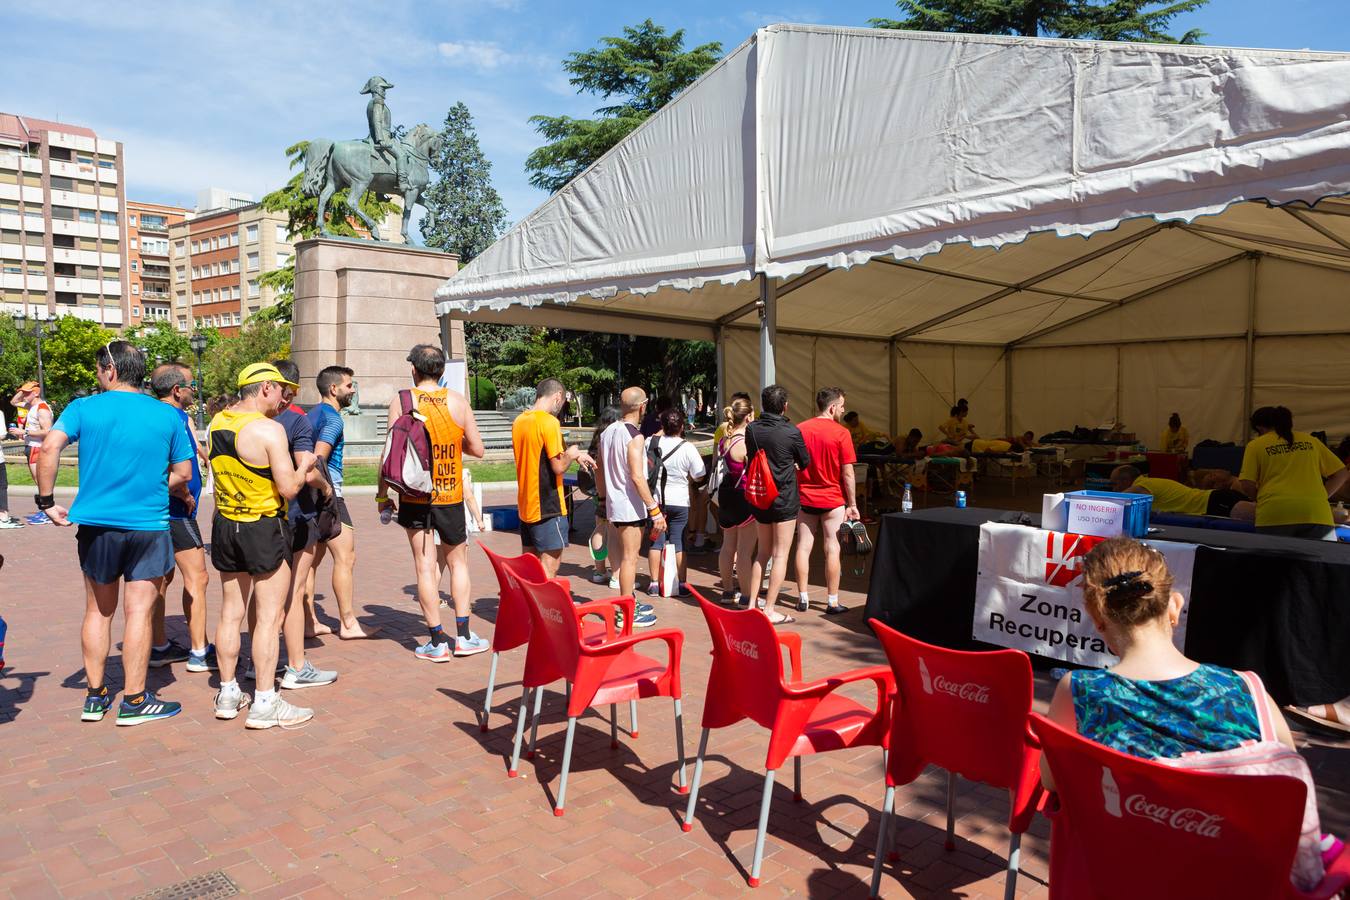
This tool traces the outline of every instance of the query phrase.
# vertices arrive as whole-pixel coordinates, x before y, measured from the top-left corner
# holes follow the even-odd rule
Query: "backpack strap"
[[[413,410],[411,390],[407,389],[403,389],[399,391],[399,397],[401,405],[401,411],[402,415],[409,415]]]
[[[1261,740],[1266,741],[1277,740],[1275,728],[1272,719],[1261,679],[1255,672],[1238,670],[1237,673],[1246,685],[1253,701],[1256,711]]]

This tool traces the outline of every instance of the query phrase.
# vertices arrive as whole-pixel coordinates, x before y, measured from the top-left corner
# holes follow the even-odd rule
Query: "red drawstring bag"
[[[780,495],[764,450],[759,450],[744,471],[742,483],[744,496],[751,506],[766,511]]]

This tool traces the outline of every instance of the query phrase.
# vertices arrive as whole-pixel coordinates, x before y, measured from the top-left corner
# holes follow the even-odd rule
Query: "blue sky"
[[[728,52],[761,25],[783,21],[856,26],[896,11],[892,0],[786,0],[783,5],[702,0],[632,4],[612,2],[521,0],[382,0],[378,3],[168,2],[132,5],[13,0],[6,4],[4,49],[0,56],[0,110],[82,124],[125,144],[129,198],[192,206],[198,188],[213,186],[262,194],[288,178],[283,149],[297,140],[313,137],[358,137],[364,130],[363,81],[378,72],[396,85],[387,98],[396,122],[440,124],[447,108],[460,99],[469,105],[512,221],[520,219],[546,197],[528,184],[523,160],[540,142],[527,120],[533,113],[589,116],[599,101],[575,94],[559,64],[563,57],[648,16],[668,28],[685,28],[687,45],[718,40]],[[1207,8],[1175,23],[1176,33],[1195,26],[1207,32],[1206,44],[1350,51],[1350,29],[1345,0],[1211,0]]]

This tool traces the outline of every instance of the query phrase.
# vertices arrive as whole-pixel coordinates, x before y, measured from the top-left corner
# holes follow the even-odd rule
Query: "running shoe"
[[[27,524],[39,525],[42,524],[49,524],[51,521],[48,515],[43,511],[39,511],[26,517]]]
[[[134,704],[124,698],[120,703],[116,724],[120,726],[133,726],[160,719],[173,717],[181,711],[181,704],[177,702],[160,700],[152,691],[146,691],[140,703]]]
[[[613,574],[610,578],[608,583],[608,587],[612,590],[618,590],[620,586],[619,581],[617,574]]]
[[[451,658],[451,648],[449,642],[437,644],[431,641],[416,648],[414,653],[417,658],[439,663],[449,662]]]
[[[468,638],[456,635],[453,653],[454,657],[465,657],[484,652],[490,649],[490,642],[486,639],[478,636],[471,631]]]
[[[149,667],[162,667],[174,663],[188,660],[191,655],[190,649],[175,641],[170,640],[167,647],[162,650],[152,646],[149,661]]]
[[[736,605],[739,601],[739,592],[731,591],[721,591],[720,605],[727,606],[731,606]]]
[[[313,718],[313,710],[294,706],[277,695],[270,703],[259,703],[255,701],[250,708],[245,727],[249,729],[267,729],[278,726],[284,729],[298,727]]]
[[[639,601],[635,601],[635,612],[638,614],[654,613],[655,607],[651,604]]]
[[[660,587],[658,583],[652,581],[647,590],[648,595],[654,597],[660,597]]]
[[[676,596],[683,599],[692,597],[693,595],[690,586],[686,583],[680,583]]]
[[[214,644],[208,644],[206,650],[200,656],[189,651],[189,655],[186,665],[186,671],[196,673],[207,672],[219,669]]]
[[[799,597],[796,606],[797,610],[803,612],[808,611],[810,607],[809,599],[804,597]]]
[[[87,695],[81,715],[81,721],[92,722],[101,721],[110,709],[113,701],[110,693],[105,692],[101,695]]]
[[[14,517],[8,516],[0,520],[0,529],[17,529],[25,527],[27,523],[24,521]]]
[[[608,574],[600,572],[593,572],[590,576],[590,581],[595,584],[605,584],[610,581],[610,577]]]
[[[847,607],[840,603],[830,605],[828,603],[824,613],[827,615],[839,615],[848,611]]]
[[[307,658],[300,671],[287,665],[280,686],[285,689],[301,689],[327,685],[336,681],[338,676],[337,671],[317,670]]]
[[[634,616],[633,628],[644,628],[651,627],[657,624],[657,618],[655,614],[651,612],[639,612]]]
[[[215,696],[214,702],[215,718],[227,720],[234,720],[240,711],[249,707],[251,699],[249,694],[236,689],[228,692],[224,690],[219,691]]]

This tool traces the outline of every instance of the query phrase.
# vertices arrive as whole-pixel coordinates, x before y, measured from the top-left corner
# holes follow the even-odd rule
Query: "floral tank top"
[[[1141,758],[1175,758],[1192,751],[1214,752],[1232,749],[1247,740],[1260,740],[1260,729],[1255,701],[1242,678],[1234,670],[1202,663],[1194,672],[1179,678],[1155,681],[1127,679],[1108,670],[1077,670],[1071,673],[1071,688],[1078,733],[1112,749]]]

